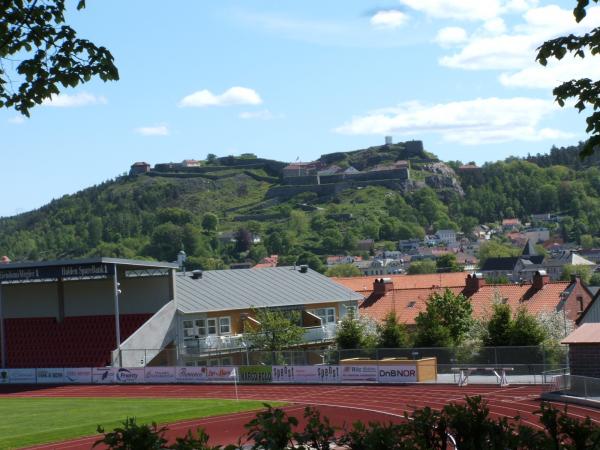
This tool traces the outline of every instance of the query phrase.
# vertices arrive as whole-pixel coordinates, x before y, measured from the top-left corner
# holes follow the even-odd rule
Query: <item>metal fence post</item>
[[[587,378],[585,377],[583,377],[584,387],[584,398],[586,398],[586,400],[588,396],[587,393]]]
[[[498,360],[497,351],[497,347],[494,347],[494,365],[497,366],[498,366]]]

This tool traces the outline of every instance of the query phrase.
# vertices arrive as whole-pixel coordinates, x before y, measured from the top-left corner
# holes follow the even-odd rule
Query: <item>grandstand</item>
[[[141,261],[99,257],[81,260],[69,260],[28,263],[12,263],[0,264],[0,344],[1,366],[13,368],[32,367],[96,367],[111,364],[113,351],[157,312],[173,299],[176,264]]]

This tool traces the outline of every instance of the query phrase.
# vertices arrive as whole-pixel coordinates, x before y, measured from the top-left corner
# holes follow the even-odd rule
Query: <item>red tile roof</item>
[[[441,287],[464,287],[466,284],[466,278],[467,274],[463,272],[456,272],[452,273],[427,274],[419,275],[387,275],[382,278],[391,278],[395,289],[407,289]],[[364,295],[369,295],[373,290],[373,282],[377,279],[381,279],[383,276],[363,276],[361,277],[335,277],[331,279],[340,284]]]
[[[389,276],[393,283],[394,287],[384,293],[373,292],[373,281],[382,277],[333,278],[335,281],[364,295],[366,299],[359,306],[360,312],[376,320],[381,321],[389,311],[395,310],[400,322],[410,325],[414,325],[416,316],[425,309],[427,300],[433,293],[442,293],[446,287],[455,294],[462,293],[470,298],[473,308],[473,318],[484,318],[491,314],[494,301],[503,301],[510,305],[512,310],[516,311],[519,307],[524,306],[528,312],[535,315],[545,311],[549,312],[555,311],[561,300],[561,293],[566,290],[571,282],[551,282],[543,285],[542,289],[536,289],[531,283],[527,284],[490,285],[484,284],[475,291],[466,287],[466,273],[447,273],[445,274],[417,275],[393,275]]]

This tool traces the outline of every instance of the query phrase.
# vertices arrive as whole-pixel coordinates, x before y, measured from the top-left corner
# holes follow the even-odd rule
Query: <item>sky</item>
[[[81,36],[110,49],[120,73],[120,81],[104,83],[98,80],[68,90],[32,110],[28,120],[12,110],[0,109],[0,175],[5,193],[0,201],[0,216],[8,216],[41,207],[49,201],[121,175],[136,161],[155,163],[205,158],[208,153],[224,156],[245,153],[286,161],[310,161],[323,154],[383,144],[385,135],[392,135],[395,142],[417,139],[442,159],[483,162],[547,151],[553,146],[572,145],[585,138],[585,116],[570,108],[561,108],[553,101],[552,88],[562,81],[585,76],[600,79],[600,60],[589,57],[578,61],[569,56],[544,68],[535,62],[536,48],[547,39],[570,33],[578,33],[600,25],[600,6],[590,7],[587,18],[578,25],[571,14],[575,1],[511,0],[326,0],[283,1],[279,0],[176,0],[167,2],[130,0],[88,0],[86,10],[76,11],[72,0],[67,20]]]

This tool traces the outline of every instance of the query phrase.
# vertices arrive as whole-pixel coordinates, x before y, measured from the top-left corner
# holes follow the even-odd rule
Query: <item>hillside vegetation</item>
[[[189,256],[188,267],[221,268],[234,262],[249,259],[257,261],[268,254],[279,254],[281,263],[308,263],[316,269],[321,269],[323,255],[356,252],[358,241],[372,238],[380,248],[394,249],[398,239],[418,238],[443,227],[469,232],[476,224],[496,222],[506,217],[526,218],[535,213],[559,213],[568,217],[560,223],[560,231],[569,240],[579,241],[582,235],[600,234],[600,169],[596,160],[582,163],[577,158],[578,148],[553,149],[551,154],[486,164],[477,170],[460,171],[458,161],[441,165],[432,154],[403,154],[402,146],[382,146],[353,152],[324,155],[321,160],[342,167],[352,166],[360,170],[404,158],[411,161],[411,181],[397,187],[390,183],[354,186],[338,185],[325,194],[307,191],[289,198],[267,195],[280,185],[283,163],[230,157],[213,160],[196,171],[164,171],[147,175],[125,176],[58,199],[37,210],[0,220],[0,254],[6,254],[13,260],[31,260],[93,256],[99,255],[132,258],[150,258],[173,261],[182,247]],[[235,232],[229,239],[218,239],[221,232]]]

